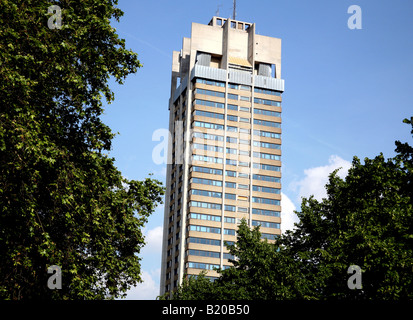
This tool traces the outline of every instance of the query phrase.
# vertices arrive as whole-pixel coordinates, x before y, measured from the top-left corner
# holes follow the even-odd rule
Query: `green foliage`
[[[413,298],[413,148],[407,144],[397,141],[396,157],[385,160],[382,154],[372,159],[365,158],[363,165],[356,156],[346,178],[342,179],[337,176],[337,170],[332,173],[326,186],[328,197],[320,202],[312,197],[302,199],[301,212],[296,212],[300,220],[295,229],[287,232],[273,244],[260,240],[259,228],[249,229],[245,221],[239,227],[237,244],[228,247],[230,252],[237,257],[230,269],[222,270],[219,279],[212,283],[208,283],[205,278],[186,280],[172,298],[177,299],[377,299],[396,300]],[[359,265],[362,270],[362,289],[352,290],[348,288],[347,281],[351,275],[346,273],[350,265]],[[413,125],[412,121],[407,119],[403,122]]]
[[[103,152],[110,150],[113,133],[100,119],[103,110],[102,95],[109,103],[115,98],[107,83],[111,76],[120,84],[126,76],[141,67],[136,53],[126,49],[124,40],[120,39],[110,24],[112,17],[118,21],[123,12],[115,6],[118,1],[78,0],[47,1],[43,0],[0,1],[0,103],[1,107],[0,120],[0,298],[13,299],[98,299],[119,297],[129,288],[141,281],[139,252],[145,241],[140,231],[164,193],[160,182],[149,178],[143,181],[127,181],[116,168],[113,159]],[[47,289],[47,268],[50,264],[62,267],[62,290]],[[48,6],[56,4],[62,8],[62,29],[48,29]]]

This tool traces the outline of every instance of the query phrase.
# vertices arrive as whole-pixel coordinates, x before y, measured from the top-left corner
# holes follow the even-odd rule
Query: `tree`
[[[163,190],[160,182],[150,178],[138,181],[124,179],[106,152],[110,151],[114,133],[99,119],[103,111],[102,96],[110,103],[115,98],[107,83],[111,76],[120,84],[128,74],[136,72],[141,65],[135,53],[125,48],[125,41],[120,39],[110,24],[110,19],[119,20],[123,13],[116,6],[117,0],[63,0],[52,3],[61,7],[62,28],[49,29],[48,20],[54,17],[47,11],[51,1],[42,0],[0,1],[0,103],[1,107],[0,124],[0,296],[7,299],[102,299],[122,296],[127,289],[141,281],[139,252],[144,243],[141,229],[161,198]],[[47,286],[47,267],[58,264],[62,270],[62,290],[50,290]]]
[[[301,212],[296,212],[299,220],[295,230],[286,232],[273,244],[260,240],[259,229],[250,230],[244,221],[239,227],[237,243],[228,247],[231,254],[237,257],[229,269],[221,270],[220,278],[212,284],[207,284],[203,278],[186,281],[173,298],[198,299],[325,299],[381,299],[396,300],[413,298],[413,148],[407,144],[396,141],[396,157],[385,160],[382,154],[372,159],[365,158],[363,165],[356,156],[345,180],[337,176],[337,170],[332,173],[326,186],[328,197],[319,202],[313,197],[302,199]],[[350,289],[347,282],[351,275],[346,273],[351,265],[358,265],[362,271],[362,289]],[[403,121],[413,126],[412,119]],[[193,296],[193,288],[197,289]]]
[[[396,142],[398,155],[386,161],[381,153],[373,159],[364,158],[364,164],[355,156],[352,165],[345,179],[341,179],[333,172],[326,187],[328,197],[320,202],[311,197],[302,201],[301,210],[298,214],[300,221],[293,232],[288,232],[281,242],[293,254],[306,256],[299,262],[314,266],[321,276],[317,277],[321,282],[318,287],[323,298],[360,299],[413,299],[413,219],[412,174],[413,154],[409,145]],[[358,265],[362,271],[362,290],[350,290],[347,285],[347,270],[351,265]],[[412,124],[410,120],[403,121]]]

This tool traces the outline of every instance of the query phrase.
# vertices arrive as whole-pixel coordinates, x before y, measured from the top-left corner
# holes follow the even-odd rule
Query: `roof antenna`
[[[236,20],[236,0],[233,0],[233,20]]]
[[[217,17],[221,16],[219,15],[220,13],[220,9],[219,8],[223,6],[222,3],[221,5],[217,5],[216,15]]]

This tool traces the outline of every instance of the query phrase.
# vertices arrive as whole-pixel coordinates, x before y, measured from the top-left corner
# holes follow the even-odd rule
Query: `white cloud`
[[[127,292],[126,300],[154,300],[158,296],[160,292],[159,288],[160,269],[156,269],[151,272],[143,271],[142,276],[143,282],[132,288]]]
[[[291,230],[294,228],[294,224],[295,222],[299,222],[299,220],[297,216],[294,212],[295,209],[296,211],[296,207],[292,201],[283,193],[281,193],[281,206],[282,210],[281,215],[281,228],[283,233],[287,230]]]
[[[315,199],[320,200],[327,197],[325,186],[328,182],[328,177],[330,173],[337,169],[341,167],[342,168],[338,172],[338,176],[342,178],[346,176],[348,171],[351,166],[351,162],[343,159],[336,155],[329,156],[328,165],[311,168],[304,170],[305,177],[301,180],[297,182],[293,183],[293,187],[297,187],[299,188],[297,201],[301,203],[301,197],[309,197],[310,195],[314,195]]]
[[[144,231],[145,237],[145,242],[146,244],[143,249],[146,253],[157,253],[161,252],[162,246],[163,229],[162,226],[157,226],[156,228],[150,229],[145,232]]]

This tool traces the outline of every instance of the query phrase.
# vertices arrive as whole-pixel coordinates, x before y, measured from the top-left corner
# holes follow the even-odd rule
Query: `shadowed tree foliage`
[[[319,202],[313,197],[302,199],[301,211],[297,213],[299,221],[294,230],[288,231],[273,244],[260,240],[259,228],[249,229],[245,221],[239,226],[237,243],[228,247],[230,252],[238,258],[233,261],[233,266],[225,270],[220,270],[221,275],[215,282],[211,282],[203,275],[185,280],[182,285],[173,295],[172,299],[355,299],[383,299],[388,300],[413,299],[413,149],[409,144],[396,141],[396,157],[385,160],[382,153],[373,159],[365,158],[363,164],[356,156],[345,179],[336,176],[337,170],[332,173],[326,186],[328,197]],[[362,289],[349,289],[348,282],[351,275],[346,272],[351,265],[358,265],[362,271]],[[412,120],[405,119],[404,122],[413,126]]]
[[[141,67],[136,53],[126,49],[124,40],[119,38],[110,22],[111,18],[118,22],[123,13],[116,6],[117,0],[65,0],[52,2],[44,0],[3,0],[0,4],[0,154],[0,297],[7,299],[102,299],[122,296],[127,289],[141,281],[140,259],[137,255],[144,243],[141,229],[161,198],[163,189],[159,181],[148,178],[143,181],[129,181],[123,178],[108,155],[114,134],[101,120],[103,96],[109,104],[115,97],[108,84],[110,76],[121,84],[126,76]],[[47,289],[47,267],[58,264],[62,270],[62,290]],[[48,21],[52,15],[47,9],[52,5],[58,5],[62,10],[62,27],[49,30]]]

